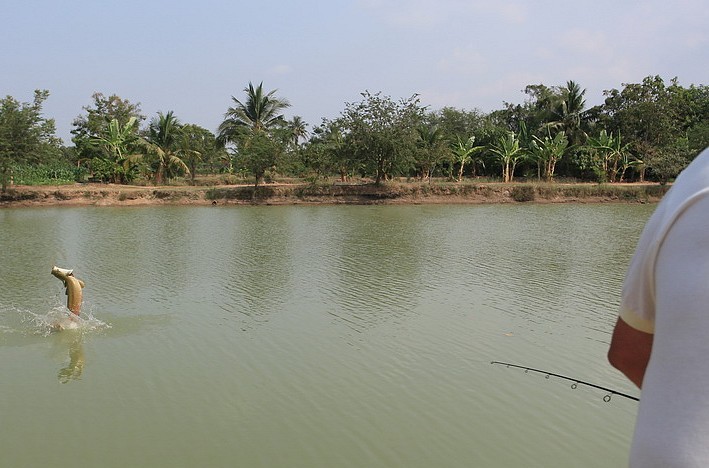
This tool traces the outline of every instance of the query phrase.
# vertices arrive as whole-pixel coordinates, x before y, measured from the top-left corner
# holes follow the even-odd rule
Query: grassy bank
[[[326,183],[310,184],[298,183],[262,185],[255,189],[253,185],[186,186],[167,186],[153,187],[104,184],[79,184],[56,186],[14,186],[0,196],[0,206],[52,205],[126,205],[171,204],[211,205],[220,204],[413,204],[436,203],[562,203],[569,202],[592,203],[619,202],[643,203],[659,201],[669,187],[655,184],[572,184],[550,183],[449,183],[391,182],[383,185]]]

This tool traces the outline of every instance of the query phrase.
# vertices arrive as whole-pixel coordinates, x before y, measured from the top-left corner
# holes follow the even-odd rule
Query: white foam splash
[[[1,311],[0,316],[4,318],[0,326],[0,333],[14,333],[47,336],[51,333],[67,329],[72,329],[84,332],[100,331],[112,327],[108,324],[95,317],[90,307],[85,307],[85,311],[79,316],[75,316],[62,305],[56,305],[44,314],[22,309],[15,307]]]

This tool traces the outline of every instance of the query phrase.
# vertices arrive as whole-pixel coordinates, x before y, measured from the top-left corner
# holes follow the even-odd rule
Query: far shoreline
[[[256,188],[252,185],[170,186],[149,186],[84,183],[65,185],[23,186],[10,186],[5,193],[0,193],[0,208],[46,206],[144,206],[167,205],[203,206],[226,205],[304,205],[463,204],[558,203],[657,203],[670,187],[666,185],[646,183],[616,183],[612,184],[517,182],[510,183],[482,182],[445,183],[441,182],[389,182],[379,185],[368,183],[321,183],[317,184],[299,183],[276,183],[260,185]]]

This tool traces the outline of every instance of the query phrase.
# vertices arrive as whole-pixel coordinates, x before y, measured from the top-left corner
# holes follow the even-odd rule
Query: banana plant
[[[497,142],[490,148],[491,152],[496,155],[496,158],[502,167],[502,174],[503,182],[508,183],[512,181],[514,176],[514,172],[517,164],[524,158],[525,154],[520,145],[519,137],[511,131],[498,138]]]
[[[596,152],[600,159],[602,171],[611,183],[616,182],[618,174],[622,169],[621,180],[627,168],[633,165],[627,152],[629,144],[622,145],[620,133],[615,137],[604,129],[600,132],[598,137],[589,137],[587,147]]]
[[[90,143],[98,147],[103,149],[107,157],[103,159],[104,163],[109,163],[112,168],[112,181],[116,183],[125,183],[130,181],[131,175],[141,156],[133,151],[140,141],[140,138],[137,133],[137,118],[131,117],[125,125],[121,126],[117,119],[112,119],[102,134],[91,138]]]
[[[455,163],[459,164],[459,168],[457,180],[458,182],[462,181],[465,165],[472,162],[473,166],[473,176],[475,176],[475,164],[479,161],[473,159],[473,155],[483,150],[486,146],[475,146],[475,136],[472,136],[465,140],[458,136],[457,141],[453,144],[451,149],[455,159]],[[480,163],[484,165],[483,161],[479,160]]]
[[[556,165],[564,155],[568,148],[569,141],[564,131],[560,131],[552,138],[550,133],[542,139],[534,135],[529,147],[529,153],[543,169],[545,179],[549,182],[553,179]]]

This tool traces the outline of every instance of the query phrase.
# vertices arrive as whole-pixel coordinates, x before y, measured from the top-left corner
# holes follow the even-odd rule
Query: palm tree
[[[245,103],[232,96],[234,106],[229,108],[225,114],[225,118],[218,128],[218,140],[221,144],[236,143],[244,130],[255,132],[265,131],[277,124],[283,122],[282,110],[290,107],[289,100],[275,97],[276,89],[264,94],[262,82],[255,88],[251,82],[244,90],[246,97]]]
[[[294,116],[287,124],[295,148],[298,148],[300,139],[302,138],[306,138],[308,134],[307,125],[303,119],[299,116]]]
[[[146,153],[154,157],[156,165],[154,176],[156,185],[162,184],[165,176],[171,169],[175,169],[183,171],[188,174],[190,173],[188,166],[185,163],[178,155],[179,150],[177,145],[181,132],[181,125],[179,121],[174,115],[173,111],[170,111],[166,114],[158,113],[158,116],[151,121],[148,130],[148,135],[145,140],[144,146]]]
[[[241,164],[249,168],[256,178],[256,187],[267,169],[275,165],[282,152],[284,141],[285,121],[280,111],[291,106],[286,99],[275,97],[276,89],[265,94],[262,82],[255,88],[251,82],[244,90],[247,99],[243,102],[232,96],[234,106],[227,109],[224,121],[219,125],[217,140],[222,147],[230,143],[236,145]]]
[[[547,130],[552,129],[559,131],[564,131],[572,144],[581,144],[583,136],[582,125],[585,115],[584,109],[585,105],[584,95],[586,90],[582,90],[576,82],[571,80],[567,82],[566,87],[561,88],[561,94],[552,109],[553,120],[546,124]]]

